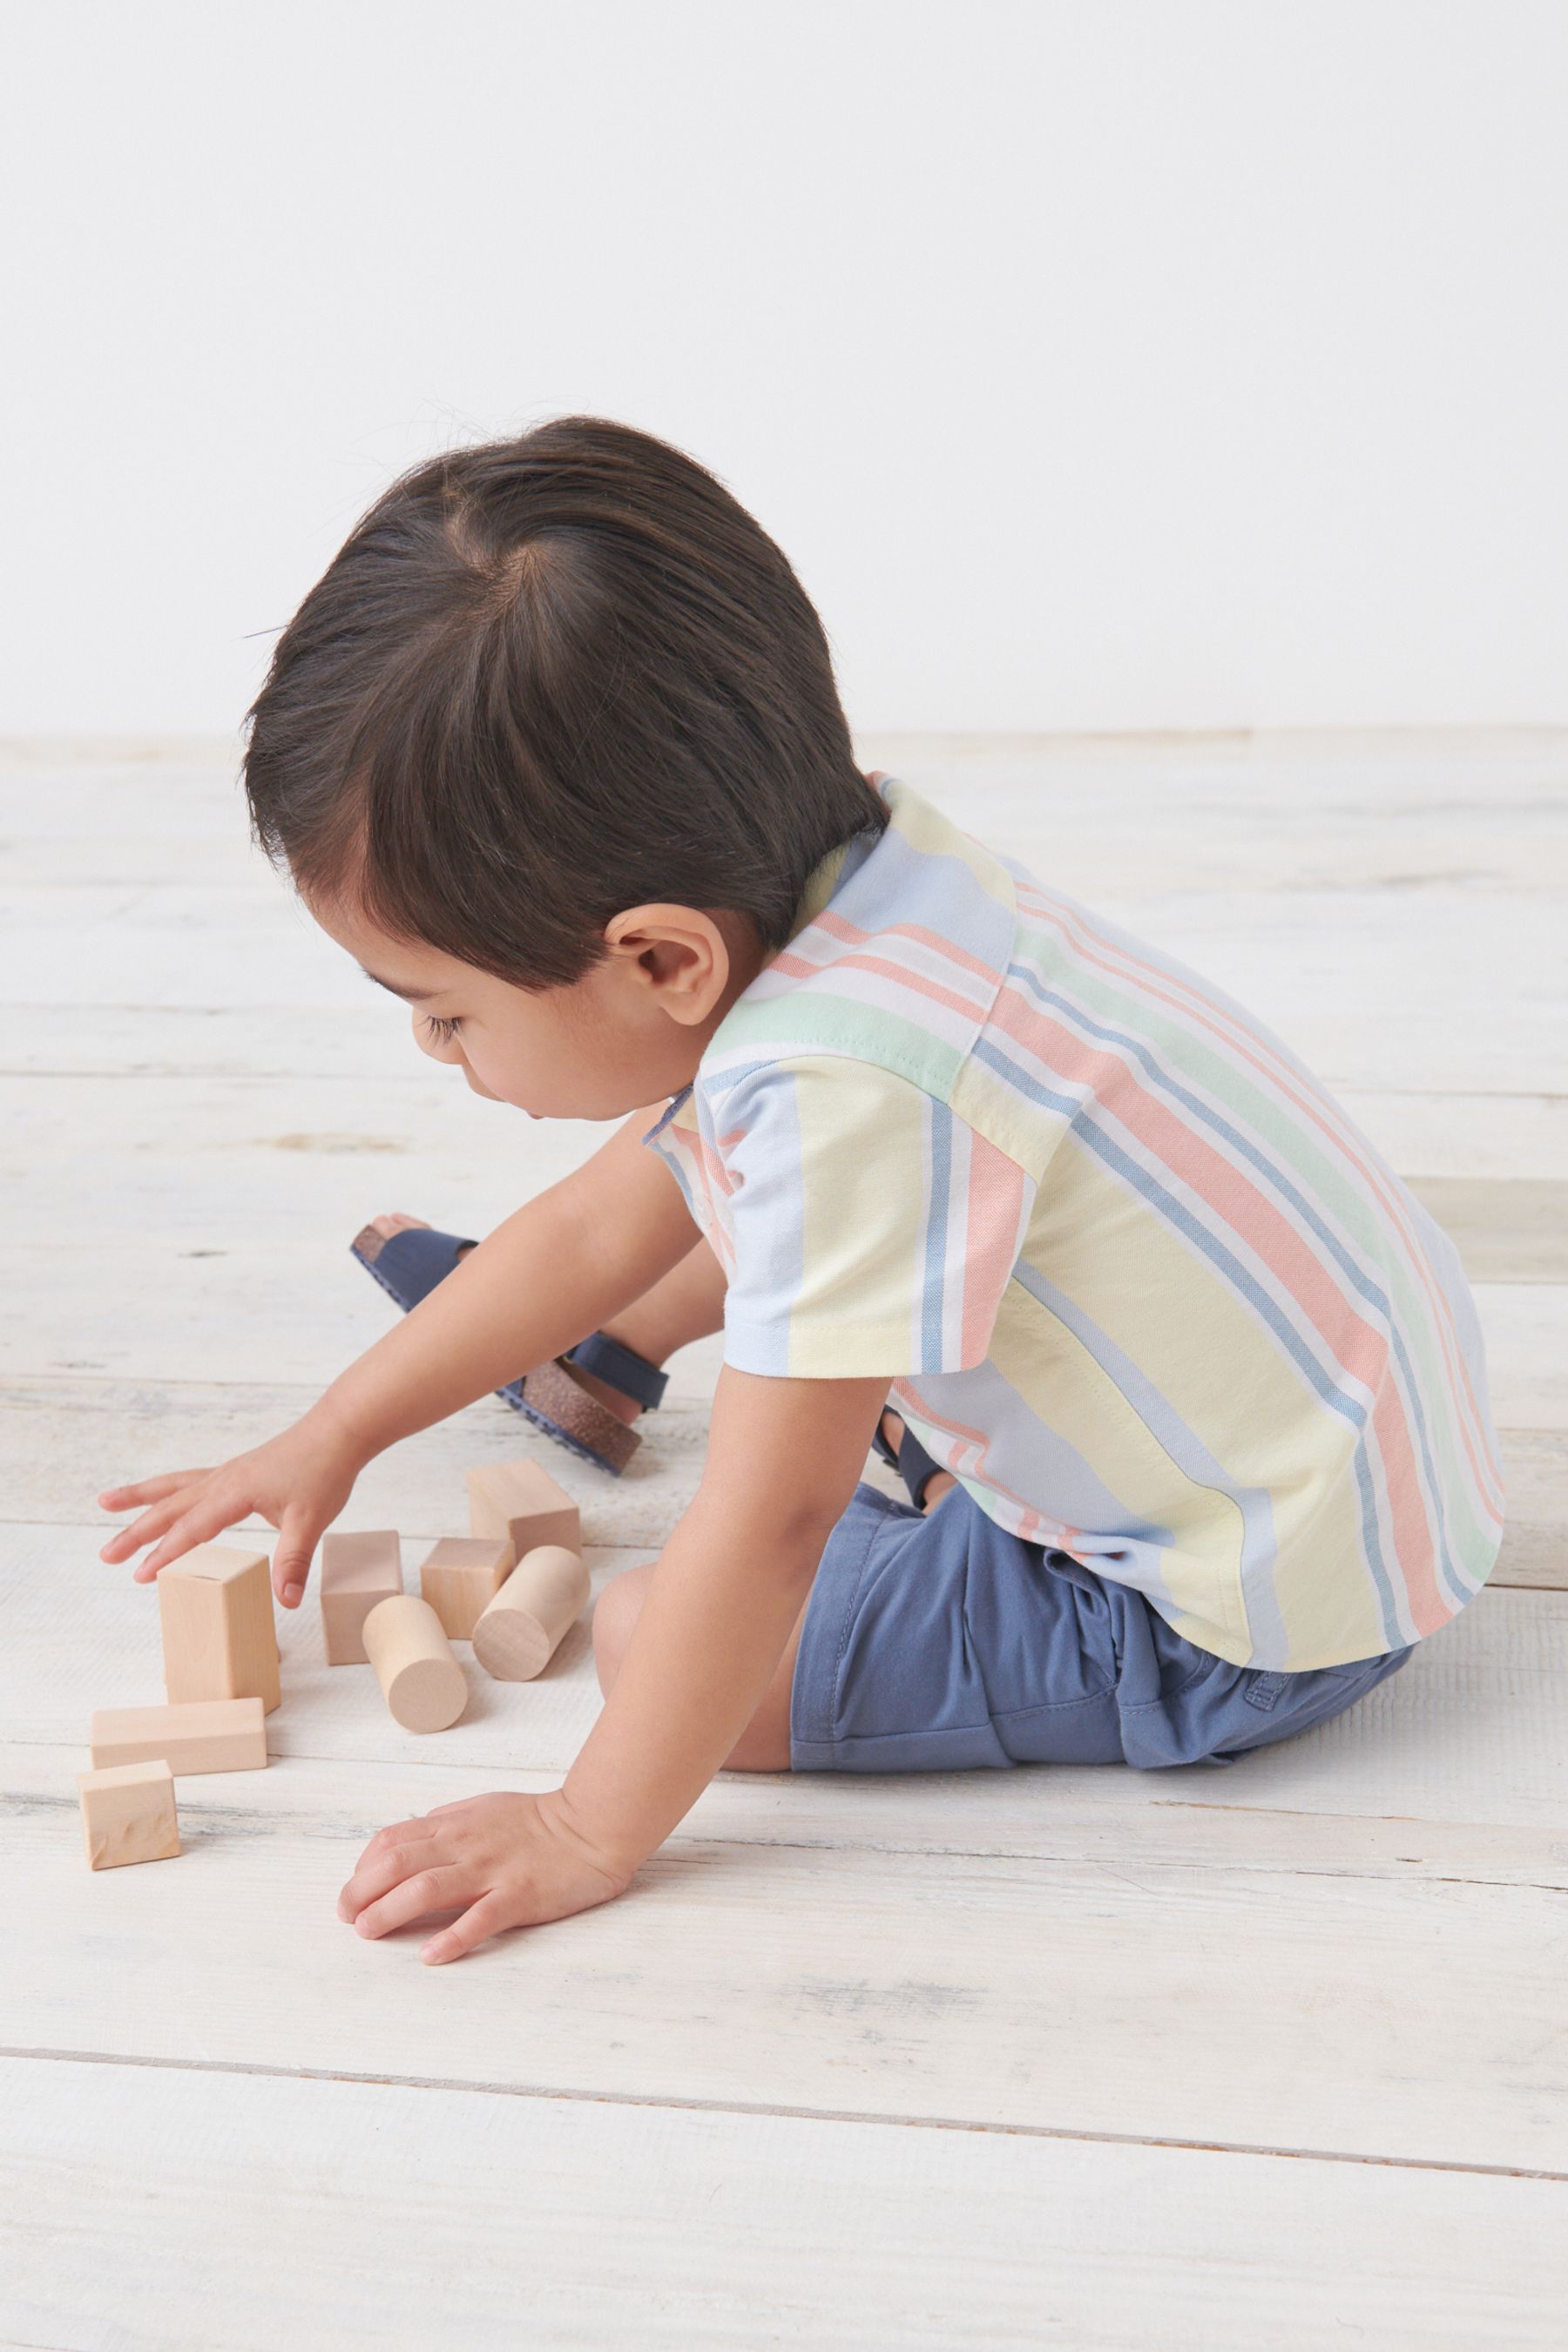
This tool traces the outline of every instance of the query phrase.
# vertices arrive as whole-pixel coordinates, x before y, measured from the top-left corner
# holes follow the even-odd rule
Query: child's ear
[[[660,901],[628,909],[612,919],[604,934],[607,946],[619,956],[668,1016],[684,1025],[699,1025],[725,994],[732,969],[731,950],[723,929],[714,918],[698,909]]]

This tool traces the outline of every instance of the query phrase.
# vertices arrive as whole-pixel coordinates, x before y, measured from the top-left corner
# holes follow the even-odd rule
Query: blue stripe
[[[988,1065],[1027,1097],[1068,1118],[1076,1134],[1139,1194],[1155,1206],[1225,1274],[1240,1295],[1247,1298],[1322,1401],[1357,1429],[1359,1455],[1366,1417],[1364,1408],[1342,1395],[1319,1366],[1273,1302],[1233,1255],[1088,1117],[1085,1104],[1045,1087],[1011,1060],[987,1036],[975,1044],[974,1058]],[[1383,1558],[1367,1479],[1361,1478],[1363,1548],[1377,1595],[1385,1633],[1384,1648],[1402,1646],[1406,1637],[1400,1628],[1392,1583]]]
[[[947,1106],[927,1096],[928,1117],[929,1195],[924,1240],[925,1270],[922,1303],[921,1372],[942,1370],[942,1339],[947,1225],[952,1171],[952,1114]]]
[[[1009,970],[1042,1003],[1067,1015],[1089,1034],[1123,1048],[1137,1061],[1155,1086],[1184,1107],[1196,1122],[1223,1136],[1284,1197],[1341,1268],[1354,1289],[1379,1314],[1405,1382],[1431,1502],[1437,1515],[1436,1547],[1441,1573],[1458,1606],[1471,1596],[1474,1588],[1465,1581],[1451,1538],[1447,1499],[1433,1461],[1423,1395],[1387,1293],[1371,1280],[1280,1168],[1218,1113],[1186,1088],[1156,1061],[1140,1040],[1100,1023],[1073,1001],[1045,987],[1026,966],[1015,963]]]
[[[1450,1528],[1447,1494],[1437,1475],[1432,1452],[1424,1398],[1388,1294],[1358,1264],[1281,1168],[1219,1113],[1181,1084],[1138,1039],[1097,1021],[1085,1009],[1041,983],[1027,967],[1015,962],[1010,971],[1039,1002],[1067,1015],[1090,1035],[1128,1051],[1157,1088],[1183,1105],[1195,1122],[1218,1134],[1283,1197],[1342,1271],[1350,1284],[1381,1318],[1405,1384],[1431,1505],[1436,1515],[1436,1548],[1441,1573],[1457,1605],[1463,1605],[1476,1589],[1465,1579]]]
[[[738,1065],[712,1073],[700,1073],[697,1082],[703,1098],[725,1097],[737,1086],[762,1073],[765,1074],[776,1068],[781,1058],[780,1053],[776,1051],[745,1064]]]
[[[798,1086],[795,1076],[760,1064],[765,1074],[752,1101],[742,1108],[739,1121],[742,1133],[727,1156],[727,1166],[740,1176],[742,1197],[751,1204],[744,1228],[749,1242],[742,1260],[737,1234],[737,1261],[724,1295],[725,1360],[751,1371],[782,1376],[789,1374],[794,1308],[802,1295],[805,1279],[804,1238],[805,1192],[800,1178],[802,1160]],[[714,1150],[710,1106],[700,1097],[699,1112],[705,1138]]]
[[[1074,1301],[1023,1259],[1016,1267],[1014,1278],[1068,1328],[1100,1366],[1179,1469],[1195,1485],[1216,1488],[1237,1504],[1242,1525],[1241,1570],[1246,1633],[1256,1664],[1288,1666],[1289,1644],[1273,1580],[1278,1550],[1269,1490],[1234,1482],[1188,1424],[1137,1364]]]

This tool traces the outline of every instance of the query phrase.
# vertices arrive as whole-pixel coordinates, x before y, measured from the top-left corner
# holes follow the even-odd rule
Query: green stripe
[[[763,1047],[784,1052],[843,1054],[875,1065],[904,1077],[945,1104],[966,1057],[961,1050],[938,1038],[921,1024],[879,1008],[873,1011],[815,985],[750,1003],[740,998],[710,1041],[708,1055]],[[722,1072],[711,1074],[721,1082]]]
[[[1060,945],[1052,935],[1030,929],[1021,917],[1017,944],[1030,943],[1038,954],[1047,985],[1054,972],[1068,993],[1109,1024],[1124,1029],[1159,1056],[1163,1047],[1176,1075],[1200,1083],[1268,1147],[1281,1164],[1338,1223],[1383,1280],[1406,1342],[1428,1412],[1428,1438],[1448,1511],[1452,1545],[1470,1574],[1481,1573],[1496,1553],[1494,1538],[1471,1509],[1458,1433],[1448,1412],[1430,1409],[1449,1391],[1429,1308],[1402,1260],[1390,1264],[1384,1250],[1384,1228],[1375,1203],[1306,1127],[1230,1056],[1160,1011],[1147,997],[1120,990],[1074,961],[1066,965]],[[1265,1045],[1285,1043],[1248,1013],[1246,1024]],[[1378,1166],[1398,1183],[1382,1153],[1364,1137],[1361,1139]],[[1180,1106],[1171,1106],[1177,1117],[1190,1117]]]

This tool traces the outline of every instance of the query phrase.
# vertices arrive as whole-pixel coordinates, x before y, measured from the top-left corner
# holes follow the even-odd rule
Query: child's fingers
[[[303,1597],[315,1547],[321,1530],[319,1519],[301,1511],[285,1507],[281,1517],[272,1563],[272,1582],[274,1593],[286,1608],[296,1608]]]
[[[514,1923],[504,1896],[493,1891],[483,1895],[458,1918],[426,1943],[421,1949],[420,1959],[430,1964],[441,1964],[463,1956],[491,1937]]]
[[[138,1519],[115,1533],[100,1549],[100,1559],[113,1565],[162,1537],[190,1499],[189,1490],[182,1490],[179,1494],[144,1512]]]
[[[354,1921],[356,1932],[366,1937],[379,1936],[433,1912],[458,1906],[468,1902],[476,1891],[471,1871],[461,1864],[446,1864],[416,1872],[360,1911]]]
[[[416,1815],[384,1827],[368,1842],[359,1859],[356,1870],[372,1858],[383,1853],[390,1846],[412,1843],[435,1833],[426,1817]]]
[[[215,1496],[209,1488],[203,1497],[174,1520],[156,1548],[133,1571],[133,1580],[149,1581],[155,1578],[161,1569],[194,1548],[227,1530],[250,1508],[247,1499],[223,1495]]]
[[[406,1834],[395,1843],[381,1846],[374,1840],[340,1893],[338,1910],[340,1918],[353,1922],[366,1906],[376,1901],[412,1874],[430,1868],[439,1853],[432,1843],[435,1832],[426,1832],[422,1839],[417,1833],[423,1825],[416,1822],[398,1826]]]
[[[211,1466],[181,1471],[102,1491],[97,1497],[99,1506],[109,1510],[119,1510],[158,1501],[179,1488],[213,1475]]]

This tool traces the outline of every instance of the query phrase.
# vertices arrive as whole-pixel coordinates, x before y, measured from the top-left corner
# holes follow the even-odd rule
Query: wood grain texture
[[[316,1607],[280,1614],[284,1692],[267,1772],[182,1784],[183,1872],[85,1872],[73,1815],[90,1711],[159,1696],[153,1597],[97,1561],[104,1485],[237,1452],[293,1419],[394,1314],[346,1247],[378,1207],[480,1234],[604,1141],[604,1127],[523,1125],[418,1054],[407,1024],[306,920],[237,827],[232,748],[174,761],[52,752],[46,787],[0,745],[0,1000],[18,1008],[0,1053],[0,1172],[19,1202],[1,1435],[13,1467],[0,1506],[0,1754],[18,1932],[0,1940],[0,2011],[21,2045],[147,2062],[2,2064],[0,2339],[35,2346],[418,2343],[558,2342],[1140,2345],[1556,2344],[1564,2296],[1561,2183],[1443,2167],[1566,2170],[1561,1916],[1568,1854],[1568,1340],[1560,1210],[1568,1177],[1567,734],[1500,739],[1142,745],[867,739],[860,753],[1247,1003],[1307,1061],[1457,1239],[1478,1293],[1507,1475],[1510,1524],[1490,1588],[1398,1676],[1336,1722],[1218,1772],[1045,1771],[923,1777],[721,1776],[624,1902],[428,1972],[412,1935],[365,1946],[334,1919],[334,1892],[375,1827],[482,1788],[554,1786],[598,1709],[584,1624],[533,1685],[476,1688],[465,1720],[433,1741],[390,1722],[369,1667],[326,1668]],[[595,1584],[658,1546],[698,1484],[718,1342],[689,1351],[626,1479],[601,1480],[488,1399],[369,1466],[353,1508],[423,1549],[458,1526],[468,1465],[530,1454],[580,1504]]]
[[[1361,1818],[1423,1824],[1482,1824],[1542,1833],[1553,1846],[1518,1864],[1527,1875],[1550,1877],[1568,1845],[1568,1595],[1492,1588],[1348,1714],[1224,1769],[1197,1766],[1152,1774],[1095,1768],[921,1777],[917,1785],[869,1776],[784,1776],[791,1822],[816,1821],[811,1835],[985,1850],[994,1833],[1003,1850],[1037,1851],[1068,1813],[1112,1839],[1138,1820],[1157,1851],[1179,1808],[1205,1820],[1249,1812],[1277,1816],[1271,1857],[1286,1867],[1304,1820]],[[158,1692],[157,1624],[148,1589],[85,1558],[73,1529],[7,1530],[0,1595],[9,1638],[0,1648],[0,1717],[16,1741],[83,1744],[92,1709],[153,1699]],[[440,1737],[439,1759],[469,1774],[459,1796],[511,1769],[560,1778],[581,1745],[600,1706],[587,1619],[571,1629],[543,1675],[528,1685],[503,1685],[474,1673],[465,1718]],[[371,1669],[328,1667],[316,1611],[279,1612],[284,1705],[268,1720],[272,1756],[420,1764],[436,1761],[429,1742],[390,1721]],[[589,1557],[595,1590],[632,1557],[610,1550]],[[1391,1851],[1420,1854],[1409,1840]]]
[[[1502,1549],[1491,1581],[1527,1587],[1568,1589],[1568,1432],[1542,1430],[1512,1432],[1502,1438],[1507,1500],[1507,1519]]]
[[[1568,2172],[1568,2044],[1560,2021],[1568,1924],[1561,1892],[1530,1885],[1094,1864],[682,1841],[660,1852],[617,1902],[552,1926],[501,1937],[448,1972],[419,1963],[417,1927],[371,1944],[336,1919],[335,1897],[386,1805],[377,1769],[283,1758],[255,1785],[295,1799],[295,1830],[286,1840],[253,1835],[237,1801],[187,1811],[182,1872],[85,1873],[58,1801],[16,1809],[8,1840],[21,1902],[0,1950],[0,2006],[12,2048],[279,2068],[351,2076],[1106,2135],[1216,2146]]]
[[[1568,1283],[1568,1181],[1506,1180],[1426,1176],[1411,1180],[1413,1191],[1457,1244],[1470,1283]]]
[[[1408,1664],[1341,1717],[1222,1769],[1205,1765],[1151,1773],[1087,1768],[957,1776],[973,1792],[960,1809],[976,1822],[1018,1782],[1081,1793],[1085,1802],[1125,1811],[1174,1798],[1207,1806],[1501,1823],[1563,1832],[1568,1812],[1568,1595],[1488,1587],[1457,1621],[1419,1647]],[[138,1704],[158,1696],[157,1614],[149,1589],[91,1559],[73,1528],[6,1529],[0,1589],[9,1638],[0,1647],[0,1719],[15,1740],[82,1742],[93,1707]],[[466,1717],[440,1738],[440,1759],[482,1771],[509,1768],[564,1771],[600,1707],[586,1620],[573,1627],[541,1677],[527,1685],[504,1685],[473,1674]],[[328,1667],[317,1611],[279,1612],[284,1704],[268,1721],[272,1755],[422,1762],[428,1744],[390,1724],[370,1669]],[[925,1821],[946,1776],[921,1776],[887,1800]],[[610,1549],[588,1556],[595,1591],[637,1555]],[[852,1836],[856,1808],[840,1793],[824,1793]],[[873,1776],[854,1782],[866,1790],[884,1785]]]
[[[221,1461],[290,1424],[321,1393],[310,1383],[102,1379],[73,1370],[57,1379],[0,1380],[0,1442],[15,1466],[0,1497],[0,1520],[77,1520],[88,1555],[134,1514],[100,1511],[95,1496],[110,1485],[139,1479],[175,1465]],[[706,1444],[709,1402],[679,1392],[691,1363],[715,1360],[706,1340],[673,1359],[671,1393],[647,1423],[646,1442],[623,1477],[615,1480],[570,1456],[497,1397],[488,1397],[379,1455],[363,1472],[353,1495],[354,1516],[397,1527],[403,1534],[405,1582],[416,1575],[420,1548],[461,1525],[466,1509],[465,1470],[475,1462],[532,1453],[580,1506],[585,1543],[658,1547],[698,1488]],[[271,1545],[266,1524],[252,1520],[245,1529]]]
[[[0,2327],[16,2342],[98,2352],[241,2352],[288,2343],[297,2352],[626,2347],[628,2352],[749,2352],[783,2344],[847,2352],[958,2352],[1049,2347],[1067,2352],[1312,2352],[1336,2337],[1409,2352],[1555,2351],[1568,2279],[1563,2189],[1555,2182],[891,2126],[205,2073],[0,2060],[0,2100],[12,2121],[0,2176]],[[1292,2258],[1290,2248],[1332,2248],[1332,2261]]]
[[[174,1781],[169,1763],[162,1759],[132,1761],[95,1768],[76,1776],[87,1861],[94,1872],[179,1856],[181,1850]]]
[[[163,1759],[175,1776],[265,1769],[267,1759],[265,1718],[261,1698],[255,1696],[143,1707],[95,1711],[89,1729],[93,1769],[154,1759]]]
[[[15,1465],[0,1499],[0,1522],[79,1522],[83,1555],[95,1551],[127,1515],[98,1513],[94,1496],[109,1480],[143,1475],[170,1460],[223,1460],[298,1418],[319,1392],[308,1384],[120,1381],[68,1371],[57,1377],[0,1380],[0,1443]],[[532,1446],[580,1504],[586,1544],[657,1549],[696,1490],[703,1457],[715,1342],[704,1341],[673,1358],[671,1392],[658,1414],[644,1418],[645,1444],[626,1475],[616,1481],[584,1470],[498,1400],[487,1399],[399,1445],[367,1466],[355,1489],[355,1513],[395,1522],[414,1540],[436,1540],[448,1525],[466,1466],[482,1452],[502,1458]],[[1568,1586],[1568,1432],[1505,1426],[1500,1431],[1510,1516],[1492,1583]],[[870,1456],[864,1474],[869,1482],[902,1491]],[[266,1524],[252,1519],[239,1531],[269,1540]]]

